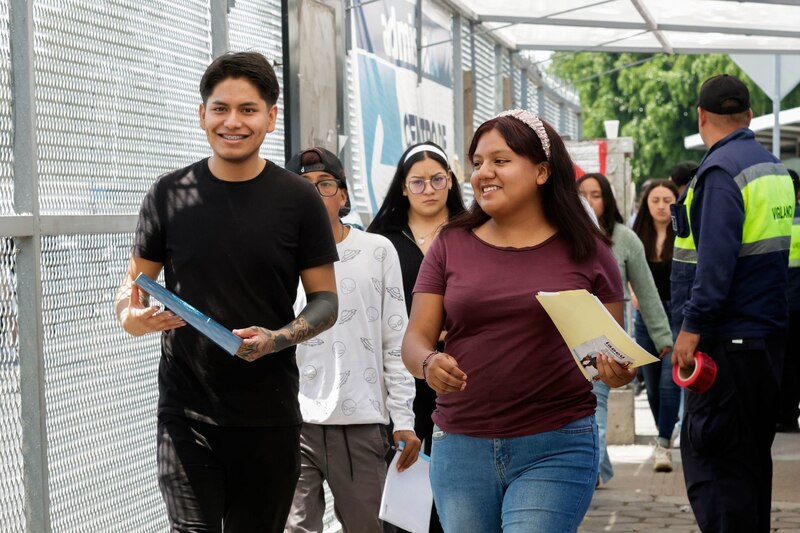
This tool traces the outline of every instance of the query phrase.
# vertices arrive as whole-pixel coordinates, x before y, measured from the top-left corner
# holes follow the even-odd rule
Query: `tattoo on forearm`
[[[312,324],[307,320],[305,315],[301,314],[297,319],[278,332],[276,349],[280,350],[290,346],[298,344],[316,336],[322,332],[328,329],[335,323],[336,319],[335,315],[326,318],[316,324]]]
[[[256,328],[259,334],[257,340],[251,344],[242,346],[236,355],[248,361],[253,361],[267,354],[277,352],[310,339],[331,327],[336,321],[338,310],[338,300],[335,293],[315,293],[310,295],[308,304],[296,319],[280,329],[274,332],[261,327]]]

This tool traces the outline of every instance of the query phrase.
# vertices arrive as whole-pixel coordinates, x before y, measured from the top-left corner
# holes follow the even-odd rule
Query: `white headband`
[[[524,123],[532,129],[540,140],[547,160],[550,160],[550,141],[541,119],[536,115],[527,110],[519,109],[514,109],[501,112],[494,118],[499,118],[505,116],[510,116]]]
[[[449,164],[448,159],[445,153],[437,147],[430,144],[420,144],[412,149],[408,152],[403,160],[404,165],[412,156],[421,152],[431,152],[436,154],[440,156],[445,162],[445,167],[449,169]]]

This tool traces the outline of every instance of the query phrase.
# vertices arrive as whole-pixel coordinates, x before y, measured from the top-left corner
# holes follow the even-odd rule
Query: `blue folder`
[[[138,286],[161,302],[168,308],[214,342],[231,355],[235,355],[242,343],[242,339],[223,326],[194,307],[143,273],[139,273],[135,281]]]

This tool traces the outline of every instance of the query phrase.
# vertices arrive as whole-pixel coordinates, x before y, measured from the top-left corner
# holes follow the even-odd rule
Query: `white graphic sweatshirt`
[[[364,232],[351,227],[347,236],[336,246],[341,261],[334,264],[338,288],[339,318],[334,326],[316,337],[298,345],[296,358],[300,375],[299,400],[304,422],[327,425],[343,425],[377,423],[387,424],[390,416],[396,431],[414,429],[413,401],[415,396],[414,379],[402,363],[400,350],[407,319],[399,258],[391,242],[383,236]],[[305,291],[300,287],[294,313],[299,313],[306,304]]]

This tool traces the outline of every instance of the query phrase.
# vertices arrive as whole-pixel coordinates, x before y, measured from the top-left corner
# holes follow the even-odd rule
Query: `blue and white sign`
[[[424,4],[423,13],[422,60],[423,76],[419,84],[416,69],[416,24],[414,2],[405,0],[382,0],[356,8],[354,14],[355,38],[354,85],[357,91],[357,122],[360,151],[362,185],[368,196],[366,200],[372,215],[379,208],[402,153],[408,145],[424,141],[432,141],[442,146],[448,154],[452,154],[454,120],[452,54],[450,16],[433,5]]]
[[[385,0],[371,3],[358,7],[355,12],[356,42],[357,48],[399,67],[416,71],[417,65],[417,36],[415,2],[404,0]],[[449,15],[426,3],[423,9],[421,42],[422,50],[422,66],[423,76],[447,87],[453,88],[452,60],[453,53]]]

